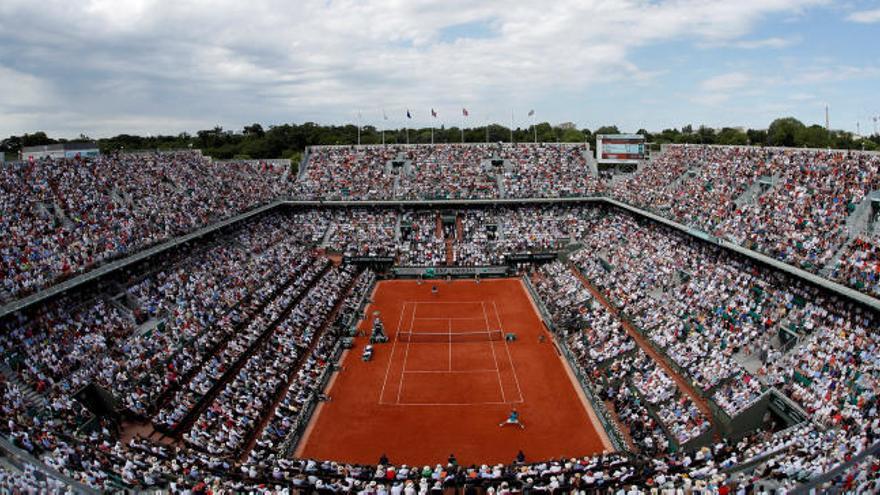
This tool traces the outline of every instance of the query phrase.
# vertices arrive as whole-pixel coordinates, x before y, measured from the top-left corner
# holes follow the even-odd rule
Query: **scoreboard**
[[[636,163],[646,158],[646,149],[644,136],[637,134],[605,134],[601,135],[597,135],[596,144],[596,158],[599,163]]]

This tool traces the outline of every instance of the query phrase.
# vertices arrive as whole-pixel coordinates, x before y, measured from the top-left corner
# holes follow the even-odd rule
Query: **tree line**
[[[257,123],[246,126],[239,131],[217,127],[190,134],[143,136],[124,134],[96,140],[101,153],[121,151],[164,149],[200,149],[207,155],[219,159],[290,158],[297,161],[307,145],[349,145],[358,143],[358,127],[354,125],[322,125],[310,122],[301,124],[287,124],[264,127]],[[787,117],[774,120],[766,129],[747,129],[728,127],[717,129],[706,126],[695,128],[691,125],[654,132],[639,129],[636,133],[645,135],[648,142],[659,144],[675,143],[683,144],[759,145],[797,147],[880,150],[880,134],[863,138],[842,130],[828,130],[818,125],[807,126],[795,118]],[[433,129],[433,142],[450,143],[511,142],[531,142],[536,139],[540,142],[587,142],[595,149],[596,135],[621,133],[617,126],[603,126],[594,130],[577,128],[570,124],[554,125],[544,122],[532,127],[511,129],[497,124],[475,128],[441,127]],[[360,144],[431,143],[432,128],[391,129],[383,131],[373,126],[362,126],[360,130]],[[8,137],[0,142],[0,151],[14,157],[22,147],[88,140],[89,136],[81,135],[75,139],[51,138],[44,131]]]

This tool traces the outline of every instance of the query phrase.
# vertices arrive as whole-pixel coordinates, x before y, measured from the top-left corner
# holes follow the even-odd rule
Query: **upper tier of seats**
[[[4,234],[0,240],[0,302],[17,299],[112,259],[134,253],[149,246],[237,214],[282,195],[287,189],[284,185],[285,169],[266,164],[243,162],[213,162],[195,151],[157,154],[117,154],[91,159],[45,159],[30,163],[0,163],[0,229]]]
[[[870,196],[880,189],[880,155],[857,152],[740,147],[670,146],[663,154],[630,179],[616,183],[611,192],[615,198],[764,253],[784,262],[830,277],[874,296],[880,296],[880,265],[877,254],[877,242],[880,237]]]
[[[581,196],[601,193],[732,241],[855,288],[875,297],[880,295],[880,223],[869,200],[880,188],[880,155],[869,153],[748,147],[670,146],[630,177],[614,181],[612,187],[595,175],[585,144],[490,144],[486,145],[340,146],[311,148],[306,167],[297,179],[277,166],[244,162],[216,163],[195,152],[113,155],[90,160],[47,160],[24,164],[4,164],[0,176],[1,227],[7,234],[0,242],[0,303],[15,300],[106,262],[244,211],[276,198],[373,200],[378,199],[476,199]],[[410,243],[405,261],[413,263],[443,260],[445,248],[423,232],[404,240]],[[497,262],[500,257],[459,243],[453,246],[456,264]],[[370,251],[342,228],[329,239],[331,247],[346,247],[362,253]],[[464,218],[462,237],[485,237],[480,219]],[[522,243],[529,235],[498,237],[496,245]],[[396,218],[385,219],[374,227],[389,233],[396,227]],[[416,244],[430,247],[430,256],[423,257],[414,250]],[[369,245],[376,252],[396,251],[396,247]]]
[[[295,196],[303,199],[366,200],[387,199],[475,199],[584,196],[603,189],[597,177],[588,172],[586,146],[575,144],[493,144],[489,145],[469,145],[330,147],[311,148],[307,166],[294,191]]]

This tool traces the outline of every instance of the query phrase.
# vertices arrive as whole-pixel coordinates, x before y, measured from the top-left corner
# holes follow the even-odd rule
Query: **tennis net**
[[[397,335],[398,340],[402,342],[421,343],[454,343],[485,342],[498,341],[503,340],[504,336],[502,330],[483,330],[485,331],[463,332],[458,332],[454,333],[448,332],[399,332]]]

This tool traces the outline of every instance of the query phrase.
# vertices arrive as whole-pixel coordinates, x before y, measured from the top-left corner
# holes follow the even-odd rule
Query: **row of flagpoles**
[[[438,112],[433,108],[430,109],[431,121],[431,144],[434,144],[434,122],[439,116]],[[358,111],[358,145],[361,145],[361,126],[362,114]],[[513,111],[511,111],[510,141],[513,142],[513,138],[514,116]],[[467,108],[462,107],[461,111],[463,119],[469,117],[470,113]],[[537,141],[537,129],[533,121],[531,125],[533,131],[535,144]],[[413,115],[408,107],[405,113],[407,120],[413,120]],[[406,144],[409,144],[409,127],[405,125],[406,137]],[[464,143],[464,125],[460,126],[461,136],[461,142]],[[382,116],[384,121],[388,121],[388,115],[383,107]],[[488,143],[489,131],[489,125],[487,121],[486,127],[486,140]],[[533,118],[536,110],[532,109],[528,113],[528,117]],[[382,132],[382,144],[385,145],[385,131],[383,127]]]

